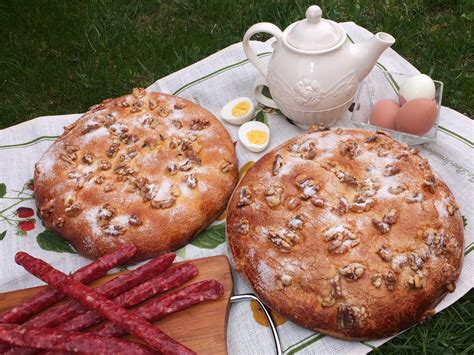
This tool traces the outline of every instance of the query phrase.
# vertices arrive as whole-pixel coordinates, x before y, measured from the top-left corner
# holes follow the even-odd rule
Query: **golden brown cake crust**
[[[35,167],[35,197],[39,213],[47,228],[54,229],[72,244],[80,254],[93,259],[110,252],[125,243],[133,243],[139,248],[135,259],[143,259],[176,249],[186,244],[200,231],[213,221],[224,209],[237,181],[237,164],[234,145],[226,130],[216,117],[201,107],[185,99],[160,93],[148,93],[143,89],[135,89],[132,94],[109,100],[93,107],[70,126],[65,127],[65,132],[48,150]]]
[[[336,129],[310,133],[292,139],[276,148],[258,161],[247,173],[234,192],[228,206],[227,229],[228,240],[237,270],[243,273],[257,293],[269,306],[302,326],[343,339],[360,340],[390,336],[433,315],[434,307],[447,291],[453,291],[462,266],[463,254],[463,226],[458,206],[446,184],[432,171],[429,164],[416,150],[396,142],[381,132]]]

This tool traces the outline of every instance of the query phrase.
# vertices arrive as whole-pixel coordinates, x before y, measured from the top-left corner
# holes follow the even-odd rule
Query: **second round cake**
[[[463,226],[458,206],[446,184],[433,172],[428,162],[418,155],[417,150],[396,142],[382,132],[337,129],[312,132],[289,140],[259,160],[242,179],[229,202],[227,224],[228,241],[237,270],[242,273],[265,303],[295,322],[315,331],[346,339],[365,339],[387,337],[434,315],[434,307],[447,291],[453,291],[462,266],[463,250]]]

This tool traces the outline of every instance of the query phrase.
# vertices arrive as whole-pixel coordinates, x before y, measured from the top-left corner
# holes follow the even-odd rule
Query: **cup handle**
[[[251,48],[250,44],[250,40],[253,35],[260,32],[264,32],[268,33],[272,35],[276,38],[277,44],[280,42],[282,35],[282,31],[276,26],[270,23],[266,22],[261,22],[263,23],[258,23],[250,27],[245,34],[243,40],[243,48],[245,53],[249,60],[258,70],[265,79],[267,75],[267,65],[256,55],[255,51]]]
[[[263,95],[262,91],[264,86],[268,86],[265,80],[265,79],[260,77],[255,81],[253,89],[253,94],[255,98],[257,101],[265,106],[273,108],[278,109],[278,107],[274,100],[271,99],[264,95]]]

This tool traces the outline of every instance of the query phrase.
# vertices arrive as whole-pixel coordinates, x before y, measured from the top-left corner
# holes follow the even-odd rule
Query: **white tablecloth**
[[[28,217],[28,208],[17,212],[18,207],[33,208],[32,187],[28,182],[32,177],[34,164],[62,131],[63,126],[77,119],[80,114],[40,117],[0,131],[0,292],[34,286],[42,283],[14,263],[14,256],[17,251],[24,250],[49,262],[68,273],[87,263],[87,259],[72,253],[69,246],[53,235],[42,233],[44,229],[36,215]],[[473,158],[473,124],[470,119],[444,106],[441,111],[439,132],[437,142],[422,145],[422,154],[448,183],[461,207],[467,225],[465,229],[465,255],[464,268],[455,292],[446,296],[435,310],[440,311],[452,304],[472,288],[474,284],[474,241],[472,225],[474,221],[472,187],[474,181]],[[218,116],[222,106],[235,97],[252,95],[252,86],[259,73],[246,59],[240,42],[218,52],[201,61],[157,81],[147,89],[170,93],[190,99],[200,104]],[[278,327],[283,349],[289,354],[322,353],[365,353],[387,341],[387,339],[362,343],[344,341],[314,333],[287,321]],[[228,330],[228,349],[230,354],[256,354],[271,353],[273,345],[268,328],[256,322],[249,304],[242,303],[233,305],[230,312]],[[214,227],[213,232],[201,235],[197,240],[178,251],[180,259],[190,259],[228,253],[223,229]],[[271,143],[267,151],[302,131],[277,114],[268,114],[271,133]],[[378,61],[390,71],[413,74],[419,72],[392,49],[388,49]],[[352,23],[343,23],[344,28],[355,42],[365,40],[371,36],[370,32]],[[249,161],[257,161],[264,153],[250,153],[237,144],[237,151],[240,168]],[[273,47],[268,43],[253,42],[254,48],[267,60]],[[234,272],[235,293],[252,292],[239,275]],[[237,127],[224,123],[233,140],[237,141]],[[351,126],[348,115],[335,124],[339,126]],[[217,226],[224,221],[216,221]]]

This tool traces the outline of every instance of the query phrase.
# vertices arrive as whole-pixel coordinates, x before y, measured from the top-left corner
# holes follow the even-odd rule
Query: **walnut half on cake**
[[[216,117],[198,105],[179,97],[158,93],[148,93],[143,89],[135,89],[132,94],[109,100],[94,106],[74,123],[66,127],[64,133],[47,151],[35,166],[35,196],[39,214],[47,227],[55,230],[72,244],[80,254],[93,259],[110,252],[125,243],[133,243],[138,247],[137,259],[143,259],[176,249],[184,245],[216,218],[224,209],[237,181],[237,163],[234,146],[226,130]]]
[[[382,132],[335,129],[310,133],[291,139],[263,157],[245,174],[229,201],[227,221],[228,240],[237,270],[241,272],[266,304],[302,326],[343,339],[369,339],[390,336],[434,314],[434,307],[447,292],[452,292],[461,270],[463,257],[463,226],[458,206],[448,187],[414,148],[399,144]]]

